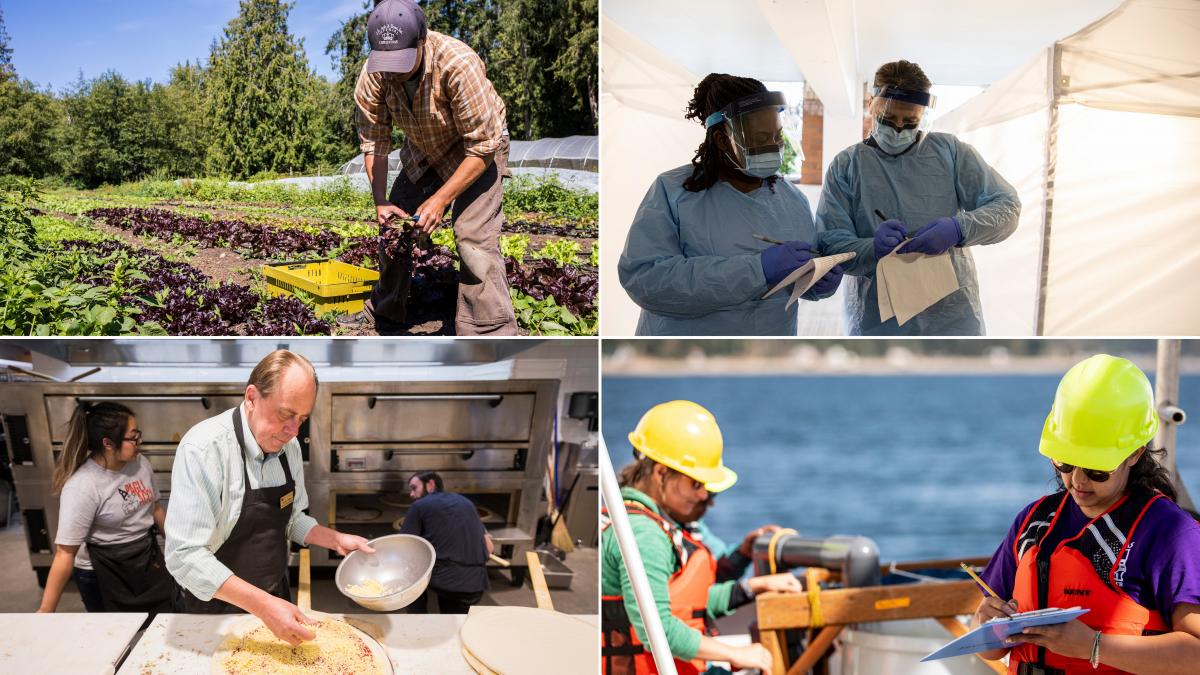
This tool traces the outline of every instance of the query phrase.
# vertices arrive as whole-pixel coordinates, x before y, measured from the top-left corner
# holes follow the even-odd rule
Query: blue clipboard
[[[1077,607],[1067,609],[1050,608],[1015,614],[1011,616],[992,620],[959,637],[921,659],[922,662],[959,656],[1012,646],[1004,643],[1006,638],[1023,631],[1026,627],[1059,624],[1073,620],[1090,610]]]

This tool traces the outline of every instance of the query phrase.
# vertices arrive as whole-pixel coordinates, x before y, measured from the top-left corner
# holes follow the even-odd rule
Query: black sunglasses
[[[1085,475],[1090,481],[1099,483],[1106,482],[1111,476],[1113,472],[1107,471],[1101,471],[1092,469],[1088,469],[1069,464],[1062,463],[1052,460],[1052,463],[1056,470],[1064,475],[1072,473],[1077,468],[1081,468]]]

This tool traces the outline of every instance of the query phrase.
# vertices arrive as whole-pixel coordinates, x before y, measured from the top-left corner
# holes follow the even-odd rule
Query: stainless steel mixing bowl
[[[418,536],[403,534],[392,534],[368,542],[377,552],[373,554],[367,554],[357,550],[352,552],[339,564],[334,578],[338,590],[362,607],[376,611],[392,611],[405,607],[417,599],[428,585],[436,558],[436,552],[428,541]],[[366,580],[376,580],[386,588],[392,588],[391,592],[378,596],[361,596],[348,591],[347,586],[363,584]]]

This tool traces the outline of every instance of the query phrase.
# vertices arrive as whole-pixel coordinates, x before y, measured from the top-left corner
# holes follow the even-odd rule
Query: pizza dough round
[[[226,626],[223,639],[212,657],[212,674],[219,675],[265,673],[293,674],[358,673],[377,675],[391,675],[393,671],[386,652],[377,640],[347,622],[342,616],[309,611],[305,615],[318,622],[307,627],[316,634],[315,639],[294,647],[275,637],[257,617],[246,616]]]
[[[463,647],[484,669],[471,665],[477,672],[504,675],[551,675],[594,672],[599,662],[599,637],[595,627],[571,616],[554,611],[525,607],[473,608],[459,633]]]

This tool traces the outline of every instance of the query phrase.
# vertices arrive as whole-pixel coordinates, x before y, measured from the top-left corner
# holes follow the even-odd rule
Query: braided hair
[[[734,101],[753,94],[767,91],[766,87],[760,80],[719,73],[713,73],[706,76],[696,87],[686,110],[685,119],[691,119],[703,124],[709,115],[722,109]],[[732,165],[718,137],[723,136],[729,141],[723,125],[714,125],[706,130],[705,139],[698,148],[692,160],[693,173],[683,184],[684,189],[694,192],[700,192],[713,186],[719,180],[721,168],[737,170]],[[766,179],[772,192],[778,176],[772,176]]]

